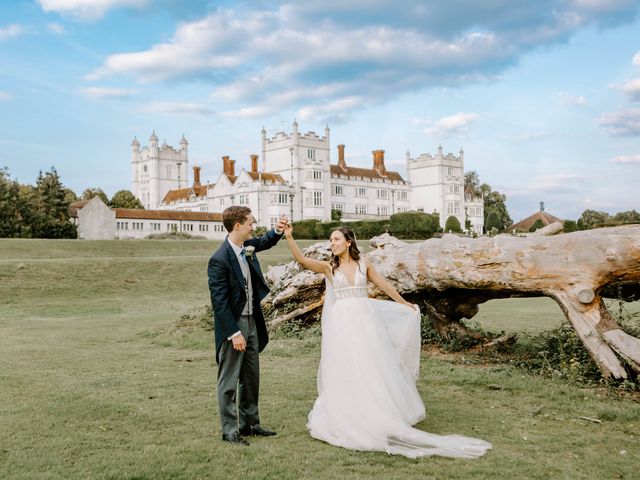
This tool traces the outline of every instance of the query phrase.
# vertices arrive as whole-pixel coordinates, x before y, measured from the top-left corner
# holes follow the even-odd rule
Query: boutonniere
[[[254,254],[255,248],[254,246],[246,246],[245,249],[245,256],[250,259],[252,259]]]

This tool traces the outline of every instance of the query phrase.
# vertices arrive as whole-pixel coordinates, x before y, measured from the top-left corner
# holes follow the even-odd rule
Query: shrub
[[[439,216],[436,214],[429,214],[422,212],[410,211],[391,215],[389,222],[389,228],[392,234],[398,238],[415,239],[425,239],[430,238],[436,233],[440,231],[439,222]]]
[[[534,232],[544,227],[544,223],[540,219],[536,219],[536,220],[529,229],[529,232]]]
[[[309,220],[296,221],[292,223],[293,227],[294,237],[301,239],[316,239],[316,224],[321,222],[317,220],[313,219]]]
[[[499,231],[502,227],[498,213],[494,210],[490,210],[486,218],[485,225],[485,230],[488,232],[494,228]]]
[[[573,232],[578,230],[578,227],[576,221],[570,220],[566,220],[563,224],[563,230],[566,234],[567,233]]]
[[[462,233],[462,231],[460,223],[457,217],[453,215],[452,215],[447,218],[447,219],[445,223],[444,230],[447,233],[451,232],[454,233]]]

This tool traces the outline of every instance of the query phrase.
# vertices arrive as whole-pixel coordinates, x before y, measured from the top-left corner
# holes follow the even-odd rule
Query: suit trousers
[[[240,330],[246,341],[246,350],[243,352],[233,349],[232,340],[225,340],[219,352],[219,359],[217,385],[218,398],[222,430],[223,434],[228,435],[246,427],[259,425],[258,405],[259,391],[259,350],[256,325],[252,316],[242,315],[238,323]]]

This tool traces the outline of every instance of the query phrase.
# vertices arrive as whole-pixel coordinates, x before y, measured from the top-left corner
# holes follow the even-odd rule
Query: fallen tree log
[[[385,234],[373,240],[377,248],[366,255],[378,271],[396,287],[399,292],[425,309],[438,331],[446,336],[449,331],[466,332],[460,320],[472,318],[478,311],[478,305],[491,299],[514,297],[548,296],[557,302],[591,356],[605,377],[628,378],[622,359],[633,369],[640,370],[640,340],[625,333],[609,313],[602,297],[602,291],[615,285],[637,285],[640,281],[640,225],[606,228],[549,236],[559,226],[555,225],[527,236],[498,235],[494,237],[467,238],[449,234],[417,243],[407,244]],[[324,280],[321,275],[302,270],[295,262],[273,268],[266,275],[273,283],[272,292],[265,303],[267,309],[294,303],[296,309],[319,301],[324,291]],[[316,244],[306,250],[305,255],[323,259],[329,259],[328,242]],[[384,294],[370,285],[370,296],[380,297]]]

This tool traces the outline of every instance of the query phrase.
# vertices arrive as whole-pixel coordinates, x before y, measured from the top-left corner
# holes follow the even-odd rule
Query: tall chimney
[[[231,176],[235,176],[235,160],[229,160],[229,171],[230,171],[229,175]]]
[[[373,153],[373,168],[378,171],[379,175],[386,176],[386,169],[384,163],[384,156],[385,150],[376,150],[371,153]]]
[[[251,160],[251,172],[257,173],[258,171],[258,155],[256,154],[252,154],[251,156],[250,154]]]
[[[230,175],[229,172],[229,156],[222,156],[223,164],[223,173],[226,175]]]
[[[345,144],[341,144],[337,145],[338,151],[338,165],[341,169],[345,170],[347,169],[345,160],[344,155]]]
[[[201,186],[200,175],[201,166],[195,166],[193,167],[194,181],[193,186],[196,187],[197,187]]]

